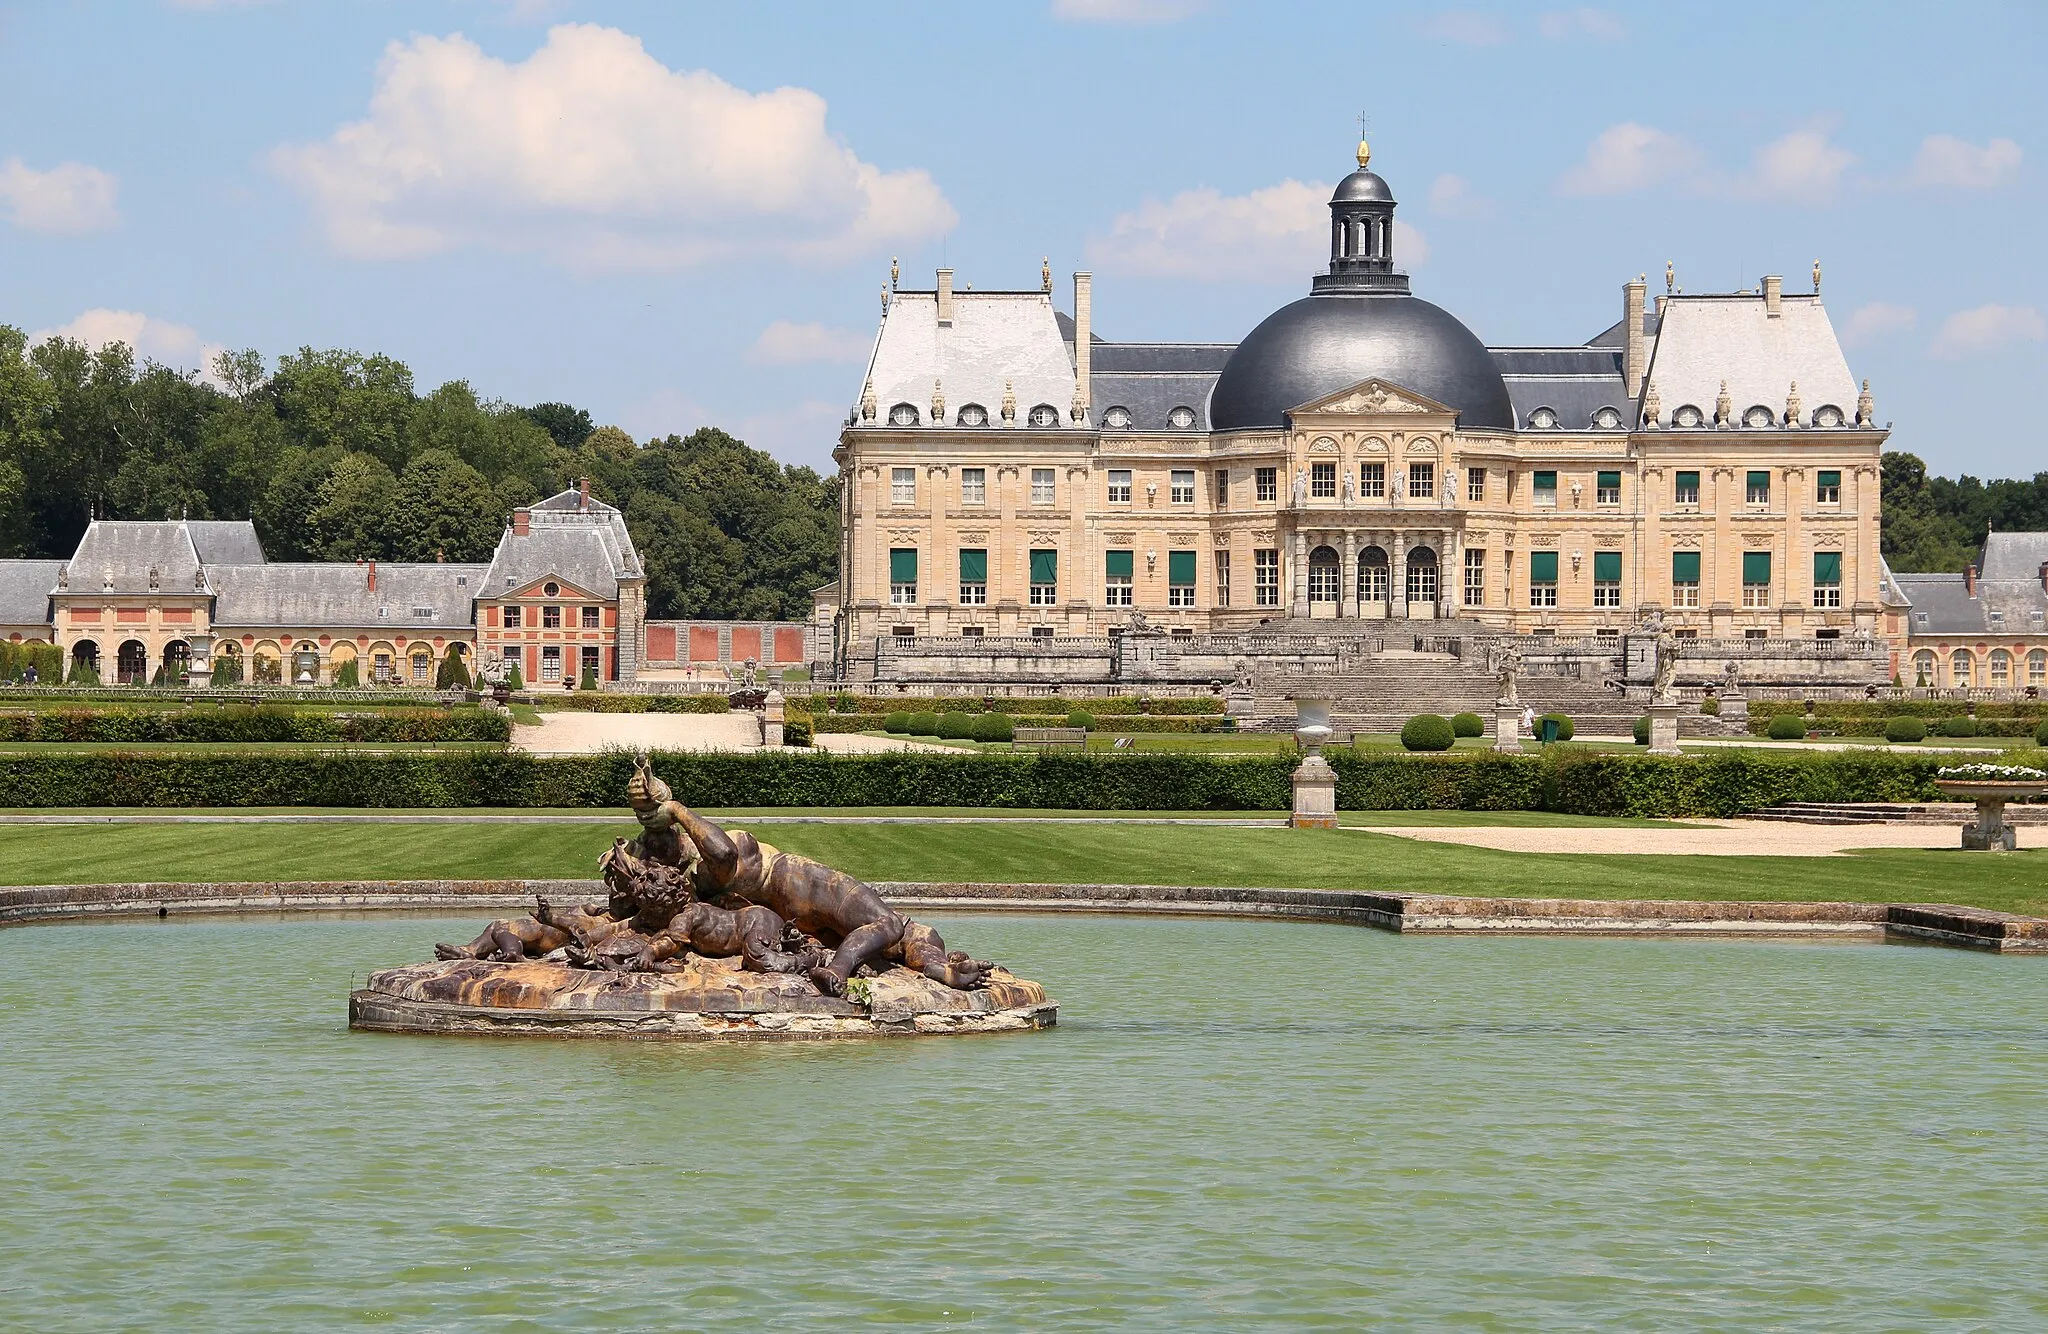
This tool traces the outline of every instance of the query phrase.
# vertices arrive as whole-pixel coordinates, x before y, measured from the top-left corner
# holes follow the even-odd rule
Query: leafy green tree
[[[416,455],[399,478],[391,505],[387,537],[395,559],[418,561],[488,561],[504,521],[498,507],[496,494],[484,475],[448,451],[433,449]]]
[[[392,559],[391,521],[398,481],[379,459],[367,453],[347,453],[335,462],[321,485],[318,502],[307,518],[313,550],[321,560]]]
[[[254,520],[267,556],[280,561],[316,559],[321,548],[313,527],[313,515],[321,504],[323,491],[336,464],[345,456],[341,449],[330,446],[315,450],[286,447],[254,509]]]
[[[55,400],[47,381],[26,359],[26,338],[20,330],[0,324],[0,556],[17,557],[37,551],[37,535],[29,471],[30,461],[47,459],[54,443],[46,426]]]
[[[593,433],[594,425],[588,412],[564,403],[551,402],[538,404],[520,410],[527,419],[547,432],[563,450],[576,450]]]
[[[455,644],[450,642],[437,670],[435,688],[440,691],[453,689],[468,690],[471,685],[470,674]]]
[[[308,449],[329,446],[372,454],[392,472],[404,466],[409,450],[409,425],[415,405],[413,377],[408,367],[392,358],[337,349],[319,350],[304,346],[298,353],[281,357],[272,385],[279,415],[294,442]]]

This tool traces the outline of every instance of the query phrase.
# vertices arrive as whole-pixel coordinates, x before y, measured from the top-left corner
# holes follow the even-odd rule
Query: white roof
[[[1780,314],[1771,317],[1761,294],[1674,296],[1666,302],[1645,382],[1655,387],[1665,422],[1681,405],[1697,406],[1710,423],[1725,379],[1736,425],[1753,405],[1767,406],[1781,425],[1789,390],[1797,381],[1803,425],[1810,425],[1815,411],[1826,404],[1839,408],[1846,423],[1854,420],[1858,390],[1826,311],[1817,296],[1787,294],[1780,298]]]
[[[1061,425],[1067,425],[1076,379],[1070,353],[1055,318],[1050,294],[1039,292],[954,292],[950,326],[939,325],[935,292],[896,292],[878,334],[869,374],[877,404],[875,425],[886,425],[891,407],[904,401],[916,407],[920,425],[930,425],[934,380],[941,384],[948,426],[963,406],[972,402],[985,408],[990,426],[999,426],[1005,381],[1010,382],[1017,406],[1017,424],[1023,426],[1033,405],[1048,404],[1059,410]]]

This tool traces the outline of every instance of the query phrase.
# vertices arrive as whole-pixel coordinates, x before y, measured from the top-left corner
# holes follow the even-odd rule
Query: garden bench
[[[1061,746],[1071,746],[1078,749],[1085,749],[1088,734],[1086,728],[1054,727],[1025,727],[1015,729],[1013,740],[1014,747],[1043,749]]]

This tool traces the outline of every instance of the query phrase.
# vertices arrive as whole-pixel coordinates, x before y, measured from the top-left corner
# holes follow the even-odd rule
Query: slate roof
[[[201,563],[186,521],[136,521],[96,520],[90,523],[69,563],[69,592],[149,593],[151,568],[157,570],[159,589],[164,593],[206,591],[197,581]]]
[[[955,291],[951,325],[939,326],[936,292],[898,292],[893,295],[871,356],[867,380],[872,384],[877,406],[876,420],[863,425],[886,426],[892,406],[907,402],[917,409],[919,425],[929,426],[934,380],[940,381],[948,425],[954,425],[959,409],[972,402],[985,408],[990,426],[1000,426],[1005,380],[1010,381],[1017,406],[1017,427],[1025,425],[1031,408],[1044,403],[1056,409],[1061,426],[1068,426],[1075,379],[1071,348],[1055,317],[1049,293]]]
[[[2048,589],[2044,589],[2040,568],[2048,559],[2048,532],[1989,533],[1979,561],[1980,571],[1973,597],[1963,573],[1914,573],[1892,575],[1901,593],[1910,601],[1909,631],[1913,636],[2038,635],[2048,630]]]
[[[584,510],[577,490],[567,490],[530,507],[528,534],[521,537],[508,528],[501,537],[477,596],[497,597],[550,575],[593,595],[609,600],[618,598],[619,580],[641,578],[643,571],[620,510],[593,498]]]
[[[249,564],[264,563],[266,557],[252,521],[189,520],[184,522],[201,562],[208,565],[227,563]]]
[[[369,590],[368,563],[282,563],[210,565],[207,578],[217,591],[213,623],[225,629],[284,627],[390,628],[394,632],[439,628],[465,628],[472,624],[472,600],[482,588],[487,567],[476,563],[377,563],[377,590]]]
[[[1838,408],[1846,424],[1853,423],[1859,392],[1826,311],[1816,295],[1782,295],[1779,316],[1770,316],[1762,294],[1677,295],[1667,299],[1646,375],[1646,384],[1656,386],[1664,425],[1681,405],[1696,406],[1711,424],[1722,381],[1726,379],[1736,424],[1755,405],[1771,409],[1774,423],[1780,425],[1791,383],[1797,381],[1804,425],[1811,425],[1813,414],[1824,405]]]
[[[65,562],[49,560],[0,560],[0,625],[49,627],[52,623],[51,593]]]
[[[1489,348],[1513,402],[1517,427],[1532,430],[1531,413],[1546,406],[1558,415],[1558,430],[1611,429],[1625,431],[1634,414],[1622,374],[1622,354],[1619,348],[1592,345],[1581,347]],[[1602,407],[1616,408],[1617,420],[1612,428],[1599,428],[1594,417]]]
[[[1986,581],[2014,581],[2039,583],[2041,567],[2048,562],[2048,531],[2040,532],[1992,532],[1987,535],[1979,563],[1982,579]]]

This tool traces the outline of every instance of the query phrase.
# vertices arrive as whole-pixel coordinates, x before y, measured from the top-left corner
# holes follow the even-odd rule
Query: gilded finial
[[[1675,266],[1673,262],[1667,261],[1665,277],[1667,293],[1675,292]]]
[[[899,265],[897,257],[892,257],[890,276],[890,286],[893,290],[898,284],[899,278]]]
[[[881,308],[885,314],[888,310],[890,294],[890,288],[885,284],[880,291],[880,300]]]
[[[1822,272],[1821,262],[1816,258],[1812,267],[1812,287],[1813,293],[1816,297],[1820,296]]]
[[[1367,115],[1362,111],[1358,117],[1360,136],[1356,152],[1356,159],[1359,170],[1364,170],[1368,167],[1370,156],[1369,144],[1367,140]]]
[[[1041,279],[1042,291],[1050,293],[1052,289],[1052,282],[1049,264],[1049,257],[1043,257],[1041,267]]]

